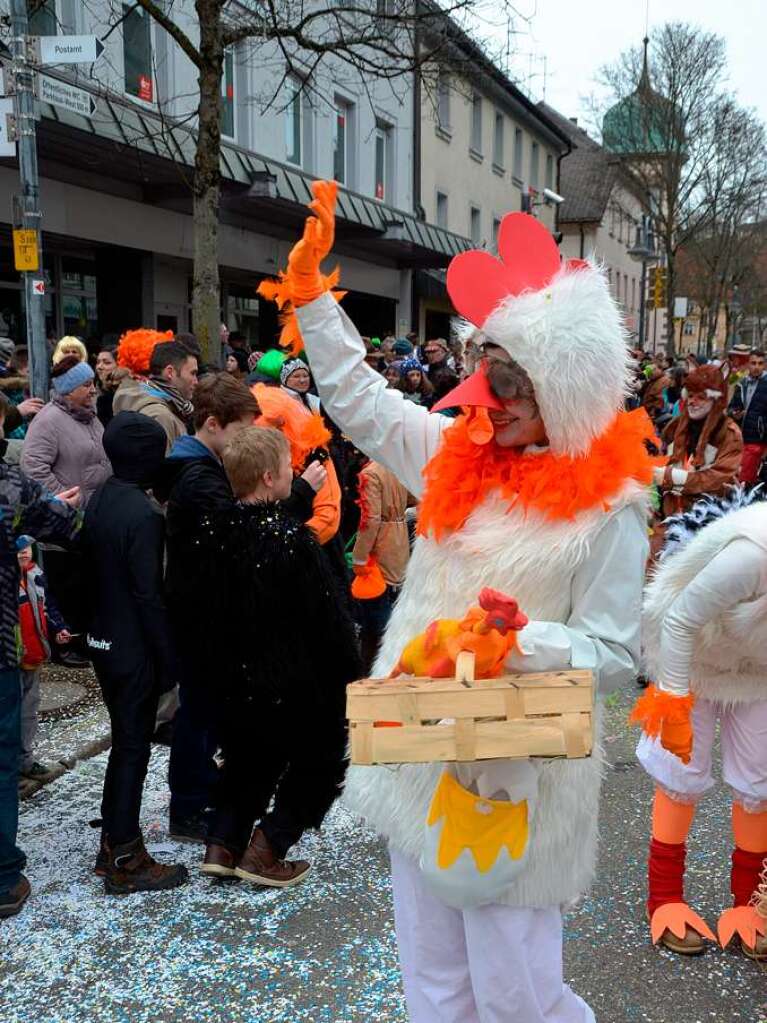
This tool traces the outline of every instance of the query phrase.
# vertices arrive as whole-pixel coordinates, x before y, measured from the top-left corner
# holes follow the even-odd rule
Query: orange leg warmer
[[[764,854],[767,850],[767,811],[756,813],[748,813],[739,803],[733,803],[732,810],[732,827],[735,844],[738,848],[747,852]]]

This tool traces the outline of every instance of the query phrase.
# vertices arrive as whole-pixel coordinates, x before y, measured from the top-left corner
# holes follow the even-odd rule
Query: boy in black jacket
[[[142,795],[160,693],[175,686],[179,672],[172,647],[163,591],[164,519],[146,495],[164,459],[166,436],[161,426],[149,417],[133,412],[120,412],[105,429],[103,444],[115,474],[91,497],[84,520],[83,545],[93,601],[88,617],[87,643],[110,717],[112,741],[102,797],[103,832],[95,872],[105,878],[105,890],[112,894],[172,888],[188,879],[184,866],[157,864],[145,849],[139,822]]]
[[[360,674],[353,629],[336,594],[333,576],[312,533],[276,503],[290,495],[292,476],[288,441],[278,430],[253,426],[239,433],[224,453],[224,464],[239,504],[223,514],[206,516],[199,526],[200,569],[208,575],[222,660],[220,696],[224,766],[216,811],[209,833],[203,872],[216,877],[236,877],[260,885],[284,887],[303,881],[311,867],[307,861],[286,861],[285,856],[307,828],[319,826],[339,792],[345,772],[345,686]]]

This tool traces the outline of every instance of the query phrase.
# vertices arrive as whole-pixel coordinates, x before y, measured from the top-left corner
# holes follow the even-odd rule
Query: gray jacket
[[[84,507],[91,495],[112,473],[111,466],[102,446],[103,426],[95,415],[89,419],[77,410],[71,410],[62,402],[52,399],[31,421],[22,449],[21,468],[30,477],[55,494],[74,486],[80,486],[82,495],[80,508]]]

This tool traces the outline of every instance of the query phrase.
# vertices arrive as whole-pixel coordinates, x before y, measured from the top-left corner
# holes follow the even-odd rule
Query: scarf
[[[653,466],[662,462],[650,456],[644,443],[655,438],[652,425],[644,410],[619,413],[604,433],[594,440],[588,455],[576,457],[555,454],[551,451],[523,452],[501,448],[493,442],[479,446],[470,439],[468,418],[462,414],[444,434],[440,448],[424,469],[426,488],[420,508],[418,532],[424,535],[431,533],[439,541],[447,533],[460,529],[473,511],[494,491],[499,491],[510,507],[519,503],[526,511],[532,508],[550,520],[572,520],[580,512],[594,508],[609,509],[609,501],[618,494],[629,480],[650,486]]]
[[[176,387],[159,376],[151,376],[147,384],[148,390],[165,400],[184,423],[191,419],[194,409],[192,402],[182,396]]]
[[[74,406],[65,399],[67,398],[54,392],[51,396],[51,403],[62,409],[76,421],[87,425],[91,423],[95,417],[96,413],[94,408]]]

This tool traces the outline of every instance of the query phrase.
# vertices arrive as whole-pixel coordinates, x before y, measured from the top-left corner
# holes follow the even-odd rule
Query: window
[[[125,92],[147,102],[153,102],[152,56],[151,37],[151,17],[145,10],[130,3],[123,3],[123,47]]]
[[[684,323],[683,332],[685,336],[692,336],[694,333],[694,323],[685,321]]]
[[[450,111],[450,78],[448,73],[444,69],[440,69],[438,77],[437,88],[437,120],[439,129],[449,132],[451,130]]]
[[[353,173],[352,160],[353,116],[353,105],[337,98],[335,112],[333,145],[334,161],[334,179],[342,184],[351,185]]]
[[[512,173],[518,184],[521,185],[523,172],[523,133],[521,129],[515,127],[514,136],[513,169]]]
[[[235,92],[234,69],[234,50],[230,48],[225,51],[222,79],[222,92],[221,131],[224,136],[235,139]]]
[[[534,189],[538,189],[539,179],[539,143],[533,142],[531,146],[531,153],[530,170],[529,185]]]
[[[29,11],[29,34],[47,36],[58,34],[58,26],[56,14],[56,7],[55,0],[45,0],[41,5]],[[33,6],[28,0],[27,7],[29,8]]]
[[[551,190],[554,188],[554,160],[553,155],[547,154],[546,158],[545,187]]]
[[[504,168],[504,117],[502,113],[496,111],[495,115],[493,145],[493,164],[499,168]]]
[[[475,93],[472,98],[471,109],[471,149],[478,154],[482,154],[482,99],[480,95]]]
[[[375,172],[374,195],[377,200],[385,200],[390,198],[389,193],[391,191],[389,162],[391,158],[390,150],[391,146],[390,128],[380,123],[376,126],[375,137]]]
[[[302,151],[302,84],[297,78],[290,76],[287,81],[288,97],[285,112],[285,129],[286,157],[287,161],[297,165],[301,165]]]
[[[500,232],[501,220],[494,217],[492,224],[492,242],[494,251],[497,252],[498,248],[499,230]]]
[[[474,206],[470,206],[470,237],[473,244],[478,246],[481,242],[481,214],[480,209]]]
[[[436,218],[437,226],[447,229],[448,225],[448,196],[444,193],[438,191],[436,197]]]

